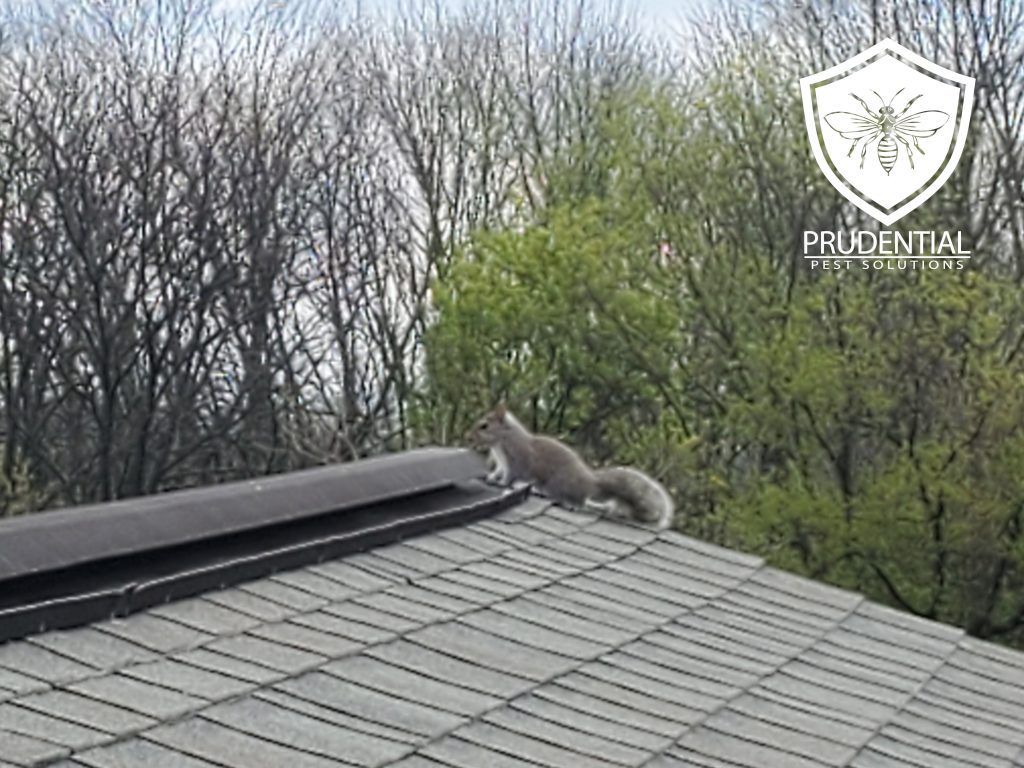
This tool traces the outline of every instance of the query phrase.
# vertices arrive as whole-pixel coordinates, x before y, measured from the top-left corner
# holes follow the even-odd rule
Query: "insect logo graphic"
[[[814,157],[825,176],[850,201],[887,226],[927,201],[952,174],[963,150],[973,102],[974,79],[938,66],[890,40],[884,40],[845,62],[801,80],[805,117]],[[878,83],[893,83],[887,99],[879,90]]]
[[[860,168],[864,167],[865,158],[871,144],[877,142],[876,149],[879,162],[887,175],[891,173],[899,154],[899,142],[904,146],[911,169],[915,168],[913,157],[914,148],[923,156],[924,152],[919,139],[933,136],[948,122],[949,114],[940,110],[926,110],[907,114],[911,107],[923,94],[912,97],[897,115],[892,104],[896,97],[906,89],[900,89],[887,104],[877,91],[872,91],[883,105],[874,113],[866,102],[855,94],[850,94],[862,107],[867,116],[844,111],[831,112],[824,116],[825,122],[845,139],[853,140],[847,155],[851,156],[860,143]]]

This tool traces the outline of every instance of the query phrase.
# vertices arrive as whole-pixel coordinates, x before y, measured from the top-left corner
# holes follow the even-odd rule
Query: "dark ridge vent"
[[[164,602],[377,546],[448,525],[463,524],[521,501],[526,491],[502,491],[479,482],[485,469],[479,456],[465,450],[432,448],[351,463],[222,485],[56,511],[0,522],[0,641],[125,615]]]

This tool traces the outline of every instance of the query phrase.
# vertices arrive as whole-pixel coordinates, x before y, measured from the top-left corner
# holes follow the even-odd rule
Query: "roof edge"
[[[439,527],[462,524],[519,502],[525,490],[497,489],[480,482],[485,469],[481,458],[469,450],[429,448],[341,465],[100,505],[77,507],[0,524],[0,641],[123,615],[160,603],[394,541]]]

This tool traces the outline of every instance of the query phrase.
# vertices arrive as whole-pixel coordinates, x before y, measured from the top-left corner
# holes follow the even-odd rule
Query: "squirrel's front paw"
[[[489,483],[501,485],[506,485],[508,484],[505,478],[504,473],[496,469],[489,473],[488,474],[485,479]]]

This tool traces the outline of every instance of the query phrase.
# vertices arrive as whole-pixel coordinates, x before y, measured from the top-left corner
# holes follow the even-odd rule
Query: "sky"
[[[622,0],[624,7],[635,9],[640,25],[648,31],[670,35],[685,28],[687,15],[708,0]],[[397,7],[402,0],[347,0],[353,5],[358,4],[364,12],[387,11]],[[439,0],[442,6],[460,8],[473,4],[474,0]],[[235,7],[248,5],[253,0],[218,0],[221,6]]]

